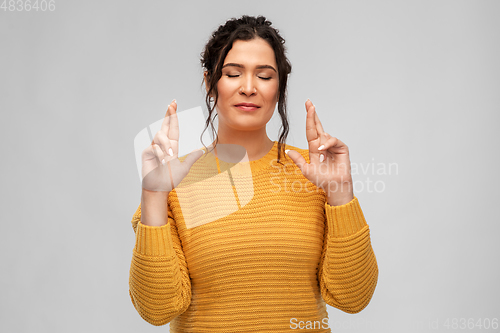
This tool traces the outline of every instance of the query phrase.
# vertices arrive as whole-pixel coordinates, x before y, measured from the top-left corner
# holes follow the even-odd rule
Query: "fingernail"
[[[169,148],[168,152],[170,156],[173,156],[173,152],[172,148]]]
[[[288,154],[288,152],[291,150],[285,150],[285,153]]]
[[[324,149],[324,145],[322,145],[317,149],[320,150]]]
[[[162,165],[165,165],[165,160],[164,159],[161,161]]]
[[[324,161],[324,156],[322,153],[320,156],[320,160],[319,158],[320,162],[322,162]]]
[[[171,103],[172,105],[172,103],[176,103],[176,99],[173,99]]]

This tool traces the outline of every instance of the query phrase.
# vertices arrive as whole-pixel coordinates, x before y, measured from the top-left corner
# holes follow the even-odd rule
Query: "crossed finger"
[[[305,104],[307,112],[306,125],[306,134],[307,140],[309,144],[310,158],[310,163],[317,162],[322,162],[325,156],[317,149],[323,145],[325,134],[323,127],[315,110],[315,107],[312,102],[308,99]]]
[[[322,145],[324,147],[319,147],[322,148],[317,150],[323,151],[327,151],[332,148],[335,153],[343,153],[347,151],[347,146],[339,139],[335,137],[331,137],[328,133],[324,133],[324,136],[326,140]]]
[[[162,122],[161,127],[159,132],[157,132],[151,144],[153,147],[153,151],[159,163],[161,159],[161,163],[164,164],[165,161],[159,157],[156,149],[157,147],[163,152],[165,156],[174,156],[177,152],[177,145],[171,143],[173,141],[177,142],[179,137],[179,132],[178,121],[177,117],[176,110],[177,105],[175,99],[171,103],[168,108],[165,116]]]
[[[309,132],[307,133],[311,136],[307,138],[309,142],[316,139],[322,135],[323,135],[324,131],[323,127],[315,110],[315,107],[312,102],[308,99],[306,102],[306,110],[308,114],[306,121],[306,128]]]
[[[166,135],[170,140],[174,140],[177,141],[179,137],[179,131],[178,120],[176,110],[177,105],[175,99],[169,106],[167,110],[167,113],[162,123],[161,129]]]

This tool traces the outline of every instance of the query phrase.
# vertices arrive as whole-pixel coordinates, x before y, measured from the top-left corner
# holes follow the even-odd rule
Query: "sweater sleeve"
[[[325,201],[325,210],[327,222],[327,228],[318,272],[321,294],[326,303],[347,313],[358,313],[368,305],[374,292],[378,278],[378,267],[375,255],[371,245],[369,227],[366,222],[357,198],[355,196],[352,201],[342,206],[331,206]]]
[[[169,207],[168,210],[168,224],[158,227],[148,226],[141,223],[141,207],[140,204],[132,219],[132,225],[136,235],[136,239],[131,263],[129,279],[129,293],[134,306],[143,319],[153,325],[158,326],[168,323],[187,309],[191,300],[191,283],[187,265],[173,216]]]

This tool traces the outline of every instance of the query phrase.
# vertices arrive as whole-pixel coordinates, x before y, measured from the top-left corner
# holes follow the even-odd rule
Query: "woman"
[[[171,103],[161,129],[156,135],[151,146],[143,152],[143,186],[141,204],[132,218],[136,239],[130,273],[130,295],[135,308],[144,319],[155,326],[170,323],[171,332],[284,332],[293,329],[305,329],[309,332],[330,332],[325,302],[347,313],[357,313],[368,305],[377,283],[378,267],[370,242],[369,230],[357,199],[353,194],[348,147],[343,142],[325,132],[310,99],[306,103],[306,129],[309,150],[286,145],[288,126],[286,108],[286,86],[291,67],[285,55],[284,40],[264,17],[243,16],[239,19],[231,19],[213,33],[202,54],[209,114],[205,130],[216,115],[219,119],[217,137],[210,147],[178,158],[178,129],[175,100]],[[271,141],[266,133],[266,125],[272,116],[277,103],[282,122],[279,141]]]

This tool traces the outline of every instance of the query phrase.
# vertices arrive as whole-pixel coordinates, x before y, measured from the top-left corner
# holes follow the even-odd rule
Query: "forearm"
[[[169,192],[161,191],[150,191],[142,188],[141,203],[141,223],[145,225],[152,226],[161,226],[167,224],[168,220],[168,208],[167,201]]]
[[[378,278],[378,268],[375,255],[371,244],[370,231],[356,196],[352,201],[347,204],[336,207],[325,206],[327,221],[326,243],[323,249],[319,272],[319,276],[322,295],[328,304],[349,313],[355,313],[360,311],[368,305],[375,289]]]
[[[364,229],[359,235],[338,239],[330,239],[325,255],[323,264],[320,269],[320,286],[323,298],[328,304],[348,313],[357,313],[364,309],[369,303],[376,287],[378,279],[378,267],[375,255],[371,246],[369,235],[369,229]]]
[[[191,297],[191,285],[187,265],[174,229],[168,225],[157,227],[144,226],[140,222],[137,232],[137,238],[130,269],[129,284],[130,297],[134,306],[143,319],[154,325],[164,325],[186,310],[190,303]]]
[[[145,320],[154,325],[164,325],[186,310],[190,303],[191,295],[191,288],[189,274],[185,257],[181,245],[175,222],[171,210],[165,215],[170,223],[157,226],[151,226],[142,223],[141,205],[133,217],[132,222],[136,235],[136,243],[134,248],[130,270],[129,286],[132,302],[139,313]],[[154,196],[152,201],[147,192],[144,196],[145,201],[154,202],[156,197],[157,206],[166,207],[166,196]],[[151,211],[156,213],[146,221],[162,221],[158,216],[163,209],[158,209],[153,205],[149,205]]]

